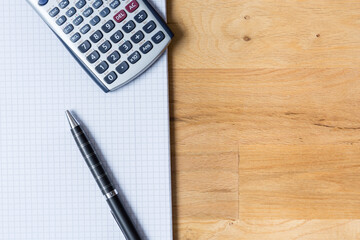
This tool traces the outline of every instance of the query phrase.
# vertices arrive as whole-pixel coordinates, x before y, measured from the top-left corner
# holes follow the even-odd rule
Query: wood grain
[[[360,152],[360,30],[360,1],[322,0],[317,1],[303,0],[269,0],[185,1],[173,0],[168,2],[168,21],[176,36],[169,50],[170,80],[174,224],[174,239],[255,239],[311,239],[360,239]]]
[[[358,30],[360,26],[359,14],[360,10],[360,2],[352,0],[345,1],[341,0],[284,0],[280,1],[272,0],[228,0],[224,1],[212,0],[201,1],[193,0],[182,1],[174,0],[168,2],[169,10],[169,22],[176,31],[176,36],[180,40],[178,45],[171,46],[174,56],[174,67],[180,69],[198,68],[202,69],[215,68],[225,69],[232,68],[261,68],[344,67],[352,67],[360,64],[360,46]]]
[[[176,215],[181,218],[187,218],[206,219],[210,218],[215,219],[230,219],[234,220],[238,218],[238,147],[215,145],[211,146],[207,145],[204,146],[196,145],[196,147],[188,146],[179,146],[176,152],[177,154],[176,158],[177,162],[176,167],[172,168],[175,172],[174,179],[177,183],[174,190],[177,196],[180,196],[174,206],[178,211]]]
[[[240,146],[239,187],[239,210],[241,218],[250,219],[272,219],[276,218],[295,219],[353,219],[360,218],[360,173],[360,163],[359,159],[360,153],[360,147],[352,145],[283,145],[277,146],[267,145],[263,146],[255,145]]]
[[[213,142],[217,143],[238,142],[244,144],[340,144],[359,143],[360,135],[360,78],[360,71],[353,69],[235,69],[231,70],[186,70],[176,71],[172,78],[180,80],[173,83],[174,100],[176,109],[175,116],[176,123],[180,130],[176,134],[176,143],[200,143]]]
[[[224,220],[214,221],[199,221],[181,222],[180,224],[179,239],[187,239],[210,240],[220,239],[225,240],[264,240],[277,240],[281,239],[292,240],[315,240],[324,239],[328,240],[351,239],[360,239],[360,220],[283,220],[251,220],[243,221],[239,220],[235,221]]]

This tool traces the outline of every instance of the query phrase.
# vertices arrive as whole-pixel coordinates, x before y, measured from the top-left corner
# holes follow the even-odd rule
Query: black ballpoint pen
[[[85,133],[79,124],[70,112],[66,110],[66,115],[68,119],[69,123],[71,127],[71,131],[76,142],[84,159],[97,183],[101,191],[105,197],[108,204],[111,210],[112,215],[121,229],[123,233],[127,240],[140,240],[139,234],[137,232],[131,220],[125,210],[119,198],[118,192],[112,184],[103,167],[92,146]]]

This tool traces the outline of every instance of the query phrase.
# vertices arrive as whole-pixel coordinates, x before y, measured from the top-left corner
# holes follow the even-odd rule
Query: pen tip
[[[72,129],[78,126],[79,126],[79,124],[69,110],[65,110],[67,111],[65,113],[69,123]]]

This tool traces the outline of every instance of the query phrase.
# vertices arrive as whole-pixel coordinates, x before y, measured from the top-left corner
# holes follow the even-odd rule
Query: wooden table
[[[328,0],[172,0],[168,0],[169,23],[177,36],[170,49],[170,79],[173,174],[174,239],[206,240],[211,239],[287,239],[317,239],[321,240],[360,239],[360,161],[360,1]]]

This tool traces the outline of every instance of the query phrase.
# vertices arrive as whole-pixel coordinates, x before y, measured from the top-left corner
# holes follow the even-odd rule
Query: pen
[[[118,192],[112,184],[99,159],[96,154],[96,153],[86,135],[80,125],[70,112],[71,111],[66,111],[66,115],[68,120],[71,127],[71,131],[76,142],[83,157],[98,185],[101,191],[105,197],[108,204],[111,210],[111,213],[122,231],[127,240],[140,240],[139,234],[137,232],[131,220],[125,210],[121,202],[119,197]]]

